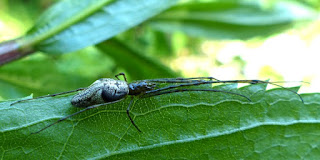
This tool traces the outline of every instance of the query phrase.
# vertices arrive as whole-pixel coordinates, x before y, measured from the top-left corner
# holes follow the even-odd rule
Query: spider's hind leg
[[[86,89],[87,88],[77,88],[79,89],[63,92],[54,94],[42,96],[33,98],[25,99],[16,101],[10,104],[11,107],[12,105],[26,101],[37,99],[48,97],[54,97],[56,96],[70,93],[75,92]]]
[[[105,105],[116,103],[121,101],[124,99],[121,99],[116,101],[103,103],[90,106],[89,106],[86,108],[72,114],[59,119],[59,120],[56,121],[50,124],[43,128],[38,131],[37,131],[30,134],[36,134],[42,132],[44,130],[45,130],[50,127],[67,119],[81,113],[86,111],[92,109]]]

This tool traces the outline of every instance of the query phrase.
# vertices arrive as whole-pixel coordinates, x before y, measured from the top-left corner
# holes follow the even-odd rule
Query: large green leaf
[[[216,86],[215,89],[226,90],[243,94],[251,98],[252,103],[242,97],[224,93],[200,92],[187,92],[163,95],[144,99],[137,99],[131,109],[131,115],[142,132],[140,133],[132,126],[125,112],[129,102],[129,98],[121,102],[85,112],[53,126],[42,132],[33,135],[29,134],[34,132],[64,116],[74,113],[81,109],[70,106],[71,95],[58,96],[28,101],[10,106],[13,101],[7,101],[0,103],[0,130],[1,154],[3,159],[36,159],[40,157],[44,159],[97,159],[101,158],[126,159],[267,159],[311,159],[319,156],[318,148],[320,131],[318,131],[320,119],[320,94],[309,94],[303,95],[304,105],[296,95],[284,89],[276,89],[265,91],[266,84],[250,85],[236,90],[236,85],[230,85]],[[204,84],[204,89],[210,86]]]
[[[258,36],[265,37],[292,27],[296,23],[314,19],[317,17],[315,11],[311,8],[309,8],[297,3],[287,2],[280,2],[274,3],[274,6],[265,7],[261,1],[244,1],[238,0],[236,1],[226,1],[204,2],[201,3],[197,2],[187,3],[173,7],[152,19],[149,24],[155,29],[166,32],[183,32],[189,35],[200,37],[204,37],[218,39],[246,39],[256,37]]]

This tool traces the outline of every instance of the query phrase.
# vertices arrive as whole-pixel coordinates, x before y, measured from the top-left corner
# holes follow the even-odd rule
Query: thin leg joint
[[[124,79],[127,83],[127,77],[126,79],[125,73],[122,72],[114,76],[119,80],[121,79],[119,77],[120,75],[123,76]]]
[[[134,122],[130,115],[130,108],[133,102],[133,98],[132,98],[128,107],[126,111],[129,118],[134,127],[140,132],[142,131],[138,128],[138,127]]]

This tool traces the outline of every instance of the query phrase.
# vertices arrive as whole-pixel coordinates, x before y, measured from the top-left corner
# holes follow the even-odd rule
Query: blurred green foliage
[[[1,87],[11,88],[11,95],[0,91],[0,96],[5,99],[26,96],[32,93],[36,96],[68,90],[87,85],[100,77],[111,77],[119,72],[125,72],[128,76],[130,81],[139,79],[181,76],[181,73],[175,73],[167,64],[178,56],[177,52],[189,49],[191,54],[201,54],[199,47],[206,38],[221,39],[238,39],[260,37],[267,37],[313,18],[317,6],[315,1],[294,2],[282,1],[243,1],[239,0],[225,1],[184,1],[147,21],[118,35],[114,38],[98,45],[96,49],[73,50],[73,54],[49,56],[53,53],[58,53],[63,47],[66,52],[76,49],[78,45],[88,46],[98,39],[103,38],[97,29],[90,27],[89,19],[80,19],[74,24],[70,24],[62,28],[58,25],[71,18],[55,16],[66,10],[56,5],[57,12],[52,9],[41,15],[45,9],[55,2],[35,0],[29,1],[1,1],[1,19],[4,24],[0,37],[2,40],[16,37],[31,28],[32,24],[36,24],[23,40],[32,43],[45,35],[47,35],[46,40],[38,42],[31,47],[47,52],[42,52],[43,56],[36,54],[4,66],[0,68]],[[45,34],[46,30],[64,30],[61,34],[57,31],[57,35]],[[91,25],[102,20],[107,21],[98,17],[90,16]],[[106,23],[105,31],[110,27],[114,33],[118,32],[113,25],[107,26],[113,23]],[[82,5],[70,5],[71,8],[82,7]],[[144,12],[137,12],[135,16],[144,15]],[[51,23],[51,29],[46,28],[46,23]],[[47,66],[27,65],[32,63],[45,65]],[[75,77],[80,77],[75,81],[69,81]],[[118,17],[112,18],[108,21],[114,21]],[[42,15],[38,22],[34,20]],[[87,28],[95,32],[86,32]],[[119,25],[122,17],[118,16]],[[121,14],[121,10],[115,10]],[[98,37],[92,40],[94,36]]]

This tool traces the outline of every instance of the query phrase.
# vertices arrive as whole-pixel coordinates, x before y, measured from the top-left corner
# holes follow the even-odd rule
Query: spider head
[[[129,88],[129,95],[138,95],[146,92],[147,91],[153,90],[156,86],[156,84],[154,83],[152,83],[144,81],[140,81],[136,82],[128,84]]]

